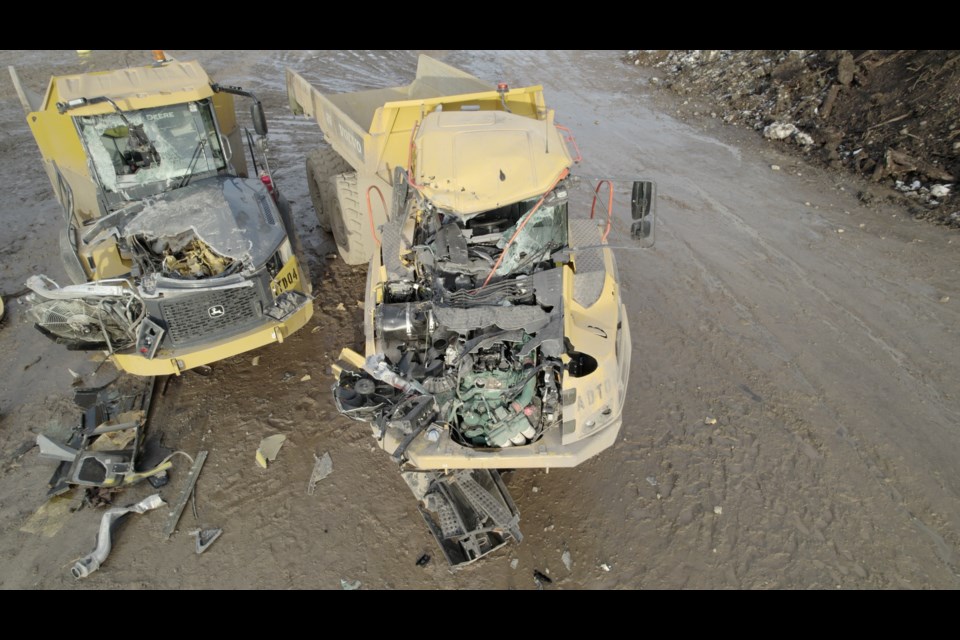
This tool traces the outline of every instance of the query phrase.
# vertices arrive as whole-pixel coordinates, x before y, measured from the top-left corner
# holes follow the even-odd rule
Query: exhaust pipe
[[[166,504],[158,494],[154,494],[137,503],[126,507],[118,507],[107,510],[102,517],[95,548],[91,553],[77,561],[70,571],[76,579],[85,578],[97,570],[106,559],[112,549],[111,532],[112,525],[119,519],[129,513],[133,512],[141,514]]]

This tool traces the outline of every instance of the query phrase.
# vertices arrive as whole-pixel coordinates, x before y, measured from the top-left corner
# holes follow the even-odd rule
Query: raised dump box
[[[449,209],[463,213],[491,208],[497,202],[514,202],[537,193],[543,193],[572,159],[553,120],[553,111],[546,108],[541,85],[512,89],[503,84],[495,88],[466,73],[423,54],[419,57],[415,81],[406,86],[341,94],[324,94],[293,70],[287,69],[288,95],[292,112],[315,117],[332,149],[319,149],[307,159],[307,175],[321,227],[333,233],[341,255],[348,264],[367,263],[376,246],[375,231],[388,218],[388,201],[371,191],[374,187],[383,195],[393,190],[395,168],[414,169],[410,179],[432,200],[447,199]],[[485,172],[489,163],[477,163],[476,154],[489,153],[494,146],[499,157],[511,161],[501,174]],[[472,193],[474,197],[456,200],[455,193]],[[439,111],[444,115],[431,122],[426,116]],[[503,152],[504,143],[511,144],[516,148]],[[445,180],[438,183],[436,176],[443,173]]]

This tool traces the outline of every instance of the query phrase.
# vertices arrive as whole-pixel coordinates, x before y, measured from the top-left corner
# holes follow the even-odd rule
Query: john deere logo
[[[221,305],[212,306],[208,309],[208,313],[211,318],[217,318],[223,316],[225,313],[224,307]]]

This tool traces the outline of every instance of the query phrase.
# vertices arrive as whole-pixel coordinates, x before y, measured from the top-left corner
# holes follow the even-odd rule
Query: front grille
[[[259,322],[262,317],[262,311],[260,287],[254,282],[254,286],[185,294],[160,302],[160,309],[166,326],[167,334],[175,346],[181,346],[209,338],[221,338],[240,332]]]

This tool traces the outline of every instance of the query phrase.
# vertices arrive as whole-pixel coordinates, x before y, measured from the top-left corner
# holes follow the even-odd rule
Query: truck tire
[[[315,150],[309,154],[306,160],[306,174],[310,196],[315,210],[320,228],[329,233],[332,229],[329,217],[329,211],[332,201],[336,199],[335,185],[332,179],[338,174],[351,171],[352,167],[338,154],[331,148],[324,147]]]
[[[335,241],[342,259],[349,265],[359,265],[368,262],[373,252],[375,243],[368,219],[368,213],[360,204],[356,172],[338,174],[335,178],[338,197],[334,199],[330,214],[330,220]]]

